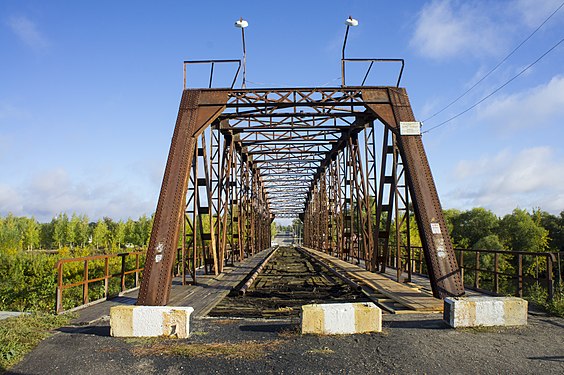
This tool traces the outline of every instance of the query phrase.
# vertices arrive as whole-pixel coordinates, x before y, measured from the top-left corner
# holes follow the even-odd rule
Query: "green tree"
[[[139,241],[134,245],[143,246],[149,245],[148,244],[152,228],[153,216],[150,218],[144,215],[137,220],[136,225],[136,229],[135,229],[137,241]],[[209,220],[202,220],[209,223]]]
[[[564,251],[564,211],[561,211],[559,216],[553,215],[547,212],[538,210],[534,213],[538,215],[540,224],[548,231],[548,246],[551,251]]]
[[[32,250],[38,247],[40,243],[40,228],[38,222],[33,217],[31,218],[22,217],[20,220],[20,229],[22,245],[23,249]]]
[[[453,218],[453,228],[452,233],[453,241],[459,246],[465,248],[472,248],[481,239],[496,233],[499,220],[495,214],[488,210],[479,207],[460,213],[457,217]]]
[[[548,231],[533,220],[532,216],[528,214],[526,210],[519,209],[515,209],[512,213],[507,215],[500,221],[499,236],[506,248],[516,251],[541,252],[547,250],[548,246]]]
[[[124,224],[124,243],[129,244],[136,244],[135,229],[135,221],[130,218],[128,218],[128,219]]]
[[[89,220],[86,215],[81,215],[74,218],[74,214],[72,219],[71,217],[71,221],[74,228],[75,238],[77,245],[84,247],[88,241],[90,236]]]
[[[53,244],[53,235],[54,229],[53,220],[52,222],[40,224],[40,248],[48,249],[52,249],[54,247]]]
[[[445,223],[447,227],[447,229],[451,235],[451,238],[454,229],[455,223],[460,215],[461,215],[461,211],[456,209],[446,209],[448,210],[443,210],[443,214],[445,219]],[[458,245],[456,243],[455,247]]]
[[[113,243],[117,246],[118,250],[125,242],[125,225],[123,221],[117,221],[119,222],[115,223],[113,236]]]
[[[105,220],[100,219],[96,224],[93,230],[92,235],[92,240],[94,244],[96,249],[100,249],[101,246],[107,249],[108,245],[108,239],[109,231]]]
[[[18,221],[16,217],[10,212],[5,218],[0,220],[0,250],[9,253],[15,253],[22,248],[22,244],[20,232],[18,226]]]
[[[501,241],[497,235],[493,234],[491,234],[480,239],[474,244],[472,248],[478,250],[504,250],[503,245]]]
[[[58,216],[52,219],[53,229],[53,237],[52,242],[57,245],[59,249],[64,246],[67,242],[67,233],[68,235],[67,229],[69,222],[68,217],[66,213],[60,213]]]
[[[65,242],[71,246],[71,247],[75,245],[76,241],[76,223],[78,220],[77,214],[73,213],[65,228]]]

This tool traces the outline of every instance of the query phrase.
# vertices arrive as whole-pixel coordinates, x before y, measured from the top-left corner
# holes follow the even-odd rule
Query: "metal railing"
[[[365,83],[370,73],[375,62],[378,63],[382,62],[385,63],[400,63],[401,65],[396,84],[396,87],[399,87],[403,72],[405,63],[403,59],[377,58],[341,58],[341,83],[344,88],[346,85],[346,62],[371,62],[366,72],[362,82],[360,86],[364,86]]]
[[[563,265],[560,261],[564,253],[546,252],[534,252],[454,248],[457,259],[466,288],[498,294],[511,294],[523,298],[526,285],[538,284],[546,289],[548,300],[553,300],[555,283],[562,283],[562,269]],[[402,267],[409,273],[428,275],[422,247],[411,247],[410,257],[405,246],[402,256]],[[387,260],[388,266],[396,268],[397,264],[394,253]]]
[[[64,309],[64,291],[76,287],[82,287],[82,295],[81,302],[71,308],[71,309],[97,302],[105,300],[112,296],[110,288],[110,279],[119,279],[120,281],[118,294],[139,287],[140,275],[144,268],[140,266],[141,258],[145,255],[145,251],[135,251],[137,252],[90,256],[77,258],[60,259],[56,264],[57,272],[57,280],[55,310],[57,314],[68,311]],[[65,265],[73,264],[82,263],[80,280],[72,282],[65,283],[64,277]],[[90,284],[103,281],[103,286],[102,297],[91,303],[89,296]],[[126,289],[126,277],[129,275],[134,275],[133,288]],[[117,265],[119,272],[111,272],[112,268],[116,268],[116,264],[111,264],[113,259],[121,258],[121,266]],[[134,268],[127,270],[127,260],[131,257],[135,258]],[[93,262],[103,262],[102,267],[91,267]],[[91,271],[96,271],[97,275],[93,277],[90,276]]]
[[[205,64],[209,64],[210,68],[209,81],[208,88],[212,88],[213,84],[214,69],[216,64],[237,64],[237,69],[231,84],[230,88],[233,88],[239,75],[241,67],[241,60],[227,59],[219,60],[194,60],[184,61],[183,66],[184,77],[183,80],[183,87],[185,91],[188,87],[187,86],[187,65]]]

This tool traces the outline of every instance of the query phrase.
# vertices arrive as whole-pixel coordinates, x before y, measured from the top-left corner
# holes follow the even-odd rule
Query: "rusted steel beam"
[[[184,203],[196,142],[196,137],[223,112],[227,98],[226,92],[213,91],[203,92],[199,90],[184,90],[178,116],[172,140],[150,239],[144,273],[137,303],[141,305],[167,305],[171,284],[171,278],[178,241],[180,224],[184,217]]]
[[[464,294],[464,289],[452,244],[446,225],[437,191],[423,145],[421,135],[400,135],[400,121],[415,121],[415,119],[405,89],[399,88],[388,88],[386,94],[379,90],[365,89],[362,94],[367,103],[373,103],[379,100],[386,101],[382,96],[387,95],[389,104],[367,104],[366,106],[395,134],[401,156],[404,161],[414,209],[427,263],[434,296],[438,298],[443,298],[449,296],[460,296]]]
[[[359,219],[359,231],[357,234],[357,238],[361,237],[363,246],[362,251],[357,252],[357,261],[365,260],[366,269],[370,269],[371,260],[373,256],[374,244],[372,230],[372,215],[370,211],[370,200],[368,194],[368,190],[364,173],[365,173],[359,149],[357,134],[356,134],[349,139],[350,156],[352,167],[352,173],[354,180],[355,195],[356,197],[355,202]]]

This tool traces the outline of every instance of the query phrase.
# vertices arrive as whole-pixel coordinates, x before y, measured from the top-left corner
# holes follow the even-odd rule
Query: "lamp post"
[[[235,22],[235,27],[240,28],[242,33],[242,37],[243,57],[243,73],[242,88],[246,88],[246,55],[245,36],[244,29],[248,26],[248,22],[241,17],[240,19]]]
[[[354,27],[358,26],[358,20],[355,19],[350,16],[345,20],[346,29],[342,50],[341,71],[342,69],[342,86],[345,86],[345,51],[348,35],[349,29],[351,26]]]

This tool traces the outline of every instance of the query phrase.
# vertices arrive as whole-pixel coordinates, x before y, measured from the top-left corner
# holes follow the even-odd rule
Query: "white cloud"
[[[0,214],[6,214],[11,212],[17,215],[21,214],[22,210],[21,203],[21,198],[19,194],[16,190],[9,186],[4,184],[0,184]]]
[[[559,119],[564,118],[564,76],[555,76],[547,83],[528,90],[509,95],[490,101],[487,105],[479,107],[478,119],[495,122],[498,127],[502,127],[506,130],[514,130],[529,127],[540,128],[538,127],[553,125],[560,127]]]
[[[532,27],[537,27],[542,22],[560,6],[562,2],[561,0],[518,0],[516,3],[516,9],[520,14],[527,26]],[[564,13],[562,9],[552,17],[551,22],[552,23],[564,20]]]
[[[35,176],[23,186],[17,189],[7,185],[0,185],[0,216],[12,212],[17,215],[35,216],[39,221],[48,221],[54,216],[61,212],[87,214],[92,219],[108,216],[117,219],[124,219],[128,217],[135,217],[153,212],[155,208],[155,202],[142,197],[131,188],[125,187],[123,183],[99,176],[98,177],[90,176],[87,182],[74,180],[62,167],[43,172]]]
[[[411,46],[427,57],[437,59],[466,56],[470,55],[477,56],[498,54],[500,43],[499,25],[486,15],[491,14],[481,7],[480,3],[466,2],[458,2],[447,0],[435,0],[423,7],[416,22],[415,32],[411,40]]]
[[[26,17],[24,16],[13,16],[8,19],[7,24],[11,29],[20,39],[20,40],[33,49],[37,51],[41,51],[49,47],[49,43],[47,39],[38,29],[35,23]]]
[[[453,179],[451,183],[454,187],[445,196],[445,201],[449,202],[448,207],[470,208],[480,206],[490,209],[500,215],[510,212],[516,207],[525,208],[539,207],[544,210],[556,213],[564,210],[564,160],[558,158],[551,147],[536,147],[523,150],[516,154],[504,149],[495,155],[485,155],[477,160],[464,160],[459,162],[453,172]]]

